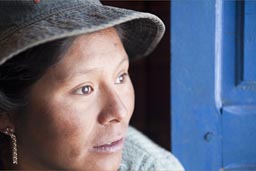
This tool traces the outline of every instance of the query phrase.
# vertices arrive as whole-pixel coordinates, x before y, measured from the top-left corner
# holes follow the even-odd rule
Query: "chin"
[[[94,164],[95,165],[92,165],[91,169],[88,170],[99,171],[117,171],[119,168],[121,161],[122,156],[122,152],[118,152],[117,154],[106,154],[106,155],[104,154],[98,158],[96,160]]]
[[[116,171],[119,169],[122,157],[122,151],[118,151],[120,152],[112,153],[96,153],[89,155],[86,156],[86,159],[82,159],[83,157],[79,159],[75,162],[76,161],[70,161],[71,164],[72,162],[72,166],[68,167],[66,166],[64,170],[73,170],[92,171]]]

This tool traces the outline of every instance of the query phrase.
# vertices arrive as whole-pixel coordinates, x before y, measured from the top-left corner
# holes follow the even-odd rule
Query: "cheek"
[[[134,89],[132,84],[130,80],[129,79],[129,84],[128,84],[123,92],[124,92],[122,96],[123,96],[123,101],[127,108],[127,112],[128,111],[130,118],[132,115],[134,110],[135,100]]]
[[[44,154],[45,158],[50,158],[52,153],[59,154],[54,156],[68,156],[70,159],[78,156],[82,154],[81,146],[85,147],[91,138],[91,131],[93,126],[93,122],[85,122],[88,121],[92,121],[90,115],[86,115],[84,111],[85,110],[82,104],[74,104],[69,102],[67,98],[60,100],[56,100],[56,98],[52,98],[51,100],[34,99],[31,103],[32,108],[28,111],[27,116],[24,122],[25,122],[26,127],[23,128],[21,135],[26,136],[24,139],[30,139],[29,144],[24,144],[30,148],[32,147],[36,147],[32,150],[39,151],[39,154]]]
[[[29,124],[30,125],[37,128],[41,131],[45,131],[46,134],[47,132],[47,136],[57,137],[57,135],[60,136],[64,136],[68,135],[79,127],[80,122],[79,118],[74,117],[76,112],[70,104],[56,101],[51,101],[49,98],[49,101],[42,101],[39,103],[35,103],[38,101],[36,101],[31,104],[32,108],[29,112],[30,118],[27,118],[27,120],[34,121]],[[79,115],[76,116],[79,117]]]

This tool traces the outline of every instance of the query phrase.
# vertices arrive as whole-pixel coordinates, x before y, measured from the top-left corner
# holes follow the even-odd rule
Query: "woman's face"
[[[129,63],[127,55],[117,33],[113,27],[102,31],[83,35],[76,38],[62,60],[52,67],[44,74],[42,78],[33,85],[29,94],[29,108],[16,125],[16,130],[18,141],[18,147],[20,168],[27,169],[77,169],[94,171],[99,170],[117,170],[119,166],[121,158],[123,144],[129,121],[133,112],[134,106],[134,92],[132,84],[128,75],[128,69]]]

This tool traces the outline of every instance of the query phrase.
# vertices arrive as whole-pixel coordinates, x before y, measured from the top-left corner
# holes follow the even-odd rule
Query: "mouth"
[[[105,143],[105,144],[93,146],[92,150],[93,152],[104,153],[112,153],[120,151],[123,147],[124,142],[124,138],[122,138],[124,137],[120,138],[116,140],[109,142]]]

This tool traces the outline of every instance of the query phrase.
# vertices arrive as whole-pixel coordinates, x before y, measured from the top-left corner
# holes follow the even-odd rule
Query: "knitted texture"
[[[168,151],[162,148],[149,139],[144,135],[134,128],[130,127],[129,127],[127,136],[123,151],[122,160],[119,170],[120,171],[183,171],[184,169],[183,167],[174,155],[173,155]]]

